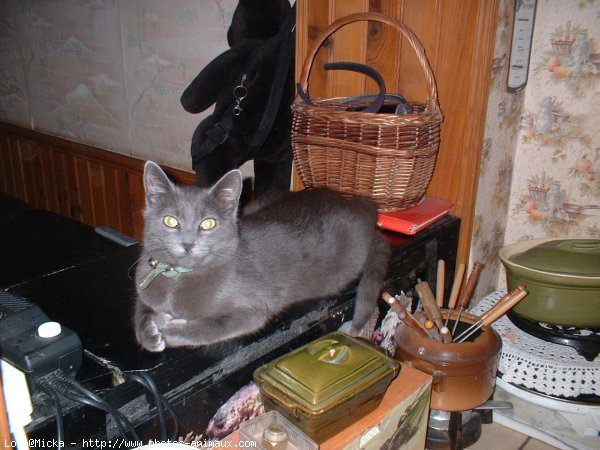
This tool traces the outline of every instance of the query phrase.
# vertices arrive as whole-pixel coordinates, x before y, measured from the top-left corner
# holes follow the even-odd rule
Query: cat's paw
[[[166,347],[166,342],[162,334],[154,320],[147,320],[140,331],[140,334],[138,338],[143,348],[149,351],[154,352],[159,352],[163,351]]]

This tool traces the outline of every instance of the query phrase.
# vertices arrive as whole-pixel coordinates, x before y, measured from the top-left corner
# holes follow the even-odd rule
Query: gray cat
[[[390,253],[389,244],[376,227],[376,208],[369,199],[348,200],[326,188],[264,195],[247,206],[242,215],[237,215],[242,187],[242,175],[237,169],[227,173],[211,188],[174,185],[156,163],[147,162],[143,171],[146,194],[145,225],[142,256],[136,271],[137,299],[134,320],[136,337],[144,349],[157,352],[169,347],[199,347],[257,332],[273,317],[294,303],[338,294],[360,277],[350,334],[358,334],[374,311],[379,292],[383,285]]]

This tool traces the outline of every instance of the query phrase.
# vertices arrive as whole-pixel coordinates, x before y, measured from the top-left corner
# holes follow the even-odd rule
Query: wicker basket
[[[311,99],[312,106],[297,98],[292,105],[293,119],[291,138],[294,158],[300,177],[305,187],[326,187],[348,196],[366,196],[371,198],[381,212],[397,211],[417,204],[425,194],[433,173],[439,148],[441,116],[434,77],[423,48],[417,37],[406,25],[391,17],[377,13],[360,13],[348,15],[335,21],[317,37],[305,60],[299,82],[306,93],[309,74],[317,51],[329,36],[344,25],[357,21],[376,21],[393,26],[398,29],[413,47],[423,71],[427,85],[428,97],[425,103],[411,103],[413,114],[369,113],[345,110],[347,105],[341,104],[342,98]]]

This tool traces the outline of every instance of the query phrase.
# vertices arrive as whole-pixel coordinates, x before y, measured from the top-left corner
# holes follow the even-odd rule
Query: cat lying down
[[[142,255],[136,270],[137,298],[134,319],[136,337],[144,349],[158,353],[168,347],[200,347],[257,332],[273,317],[295,303],[336,295],[359,278],[354,313],[350,333],[357,335],[373,313],[387,270],[391,247],[376,226],[376,208],[369,199],[347,199],[327,189],[319,189],[263,195],[246,207],[242,214],[237,214],[242,186],[242,175],[237,169],[227,173],[211,188],[174,185],[157,164],[147,161],[144,172],[144,184],[146,192],[145,225]]]

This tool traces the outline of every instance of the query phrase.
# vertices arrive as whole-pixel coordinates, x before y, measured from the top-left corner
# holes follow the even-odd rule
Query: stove
[[[600,419],[600,362],[597,329],[578,329],[570,327],[559,327],[528,321],[511,312],[499,319],[492,325],[502,339],[502,348],[499,362],[494,399],[513,402],[513,409],[494,411],[494,421],[546,442],[559,448],[594,449],[599,447]],[[490,294],[481,300],[470,312],[478,316],[494,305],[506,292],[502,290]]]
[[[520,329],[531,335],[548,342],[569,346],[575,349],[578,354],[582,356],[588,361],[593,361],[600,353],[600,328],[581,328],[555,325],[542,322],[537,322],[529,320],[520,316],[511,310],[507,315],[511,322]]]

